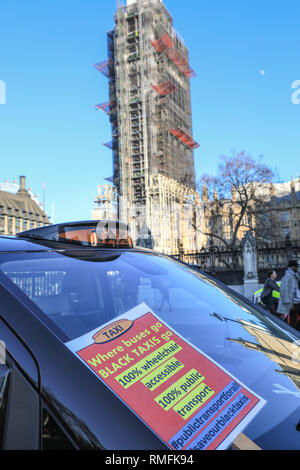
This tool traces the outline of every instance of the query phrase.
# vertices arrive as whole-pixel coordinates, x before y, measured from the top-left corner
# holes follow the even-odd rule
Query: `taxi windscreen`
[[[270,319],[213,280],[169,258],[151,253],[132,250],[104,250],[78,251],[60,253],[56,252],[14,253],[1,255],[0,272],[0,281],[64,342],[79,338],[143,303],[187,341],[198,348],[274,406],[277,411],[274,415],[274,407],[266,406],[257,419],[263,419],[253,430],[252,437],[265,432],[266,445],[274,439],[267,431],[281,427],[289,415],[286,432],[290,437],[291,423],[300,417],[293,414],[298,408],[300,362],[297,354],[297,331],[295,337],[291,332]],[[278,390],[288,390],[289,398],[283,402]],[[295,431],[292,438],[297,440],[300,436]]]
[[[64,340],[72,340],[85,334],[143,303],[147,304],[154,312],[176,329],[185,337],[208,352],[225,360],[227,355],[232,356],[232,352],[243,331],[243,339],[251,341],[253,339],[247,331],[246,325],[254,325],[257,331],[266,328],[273,334],[290,338],[290,334],[279,328],[256,309],[252,308],[230,292],[222,288],[218,283],[183,265],[166,257],[147,252],[103,250],[66,250],[65,253],[50,252],[46,253],[24,253],[2,255],[0,268],[8,283],[17,287],[33,304],[34,310],[40,319],[55,327],[55,331],[61,332]]]

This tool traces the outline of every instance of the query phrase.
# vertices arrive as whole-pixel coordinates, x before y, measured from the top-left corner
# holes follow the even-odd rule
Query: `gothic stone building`
[[[289,240],[294,246],[300,243],[300,178],[289,182],[266,185],[262,190],[262,195],[265,202],[263,206],[262,213],[257,213],[262,220],[248,220],[250,214],[245,214],[237,234],[237,241],[240,242],[244,237],[250,228],[262,224],[266,233],[265,238],[265,242],[282,244]],[[220,200],[216,191],[213,198],[209,199],[205,186],[202,195],[202,199],[203,217],[201,230],[207,234],[203,239],[203,245],[208,246],[210,237],[208,235],[211,231],[220,238],[214,237],[213,241],[215,245],[219,246],[223,245],[222,240],[231,241],[234,228],[230,222],[229,211],[232,211],[232,217],[238,217],[240,213],[240,206],[233,193],[231,199],[224,199]]]

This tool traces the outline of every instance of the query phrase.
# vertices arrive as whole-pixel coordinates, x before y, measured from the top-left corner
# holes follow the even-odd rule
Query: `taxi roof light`
[[[15,237],[22,238],[26,238],[38,240],[45,240],[53,242],[58,242],[72,244],[89,247],[132,248],[133,246],[129,225],[118,221],[104,220],[94,221],[75,222],[60,224],[50,225],[18,233]]]

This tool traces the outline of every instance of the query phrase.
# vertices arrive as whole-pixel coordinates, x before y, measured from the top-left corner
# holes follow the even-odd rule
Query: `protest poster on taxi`
[[[142,304],[90,333],[66,344],[96,375],[170,448],[176,450],[203,450],[226,449],[235,438],[264,406],[265,401],[205,354],[186,340],[158,316],[146,304]]]

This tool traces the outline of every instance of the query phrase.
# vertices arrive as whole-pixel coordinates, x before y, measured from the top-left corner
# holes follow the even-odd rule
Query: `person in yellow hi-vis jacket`
[[[277,316],[277,311],[276,313],[277,308],[278,300],[273,294],[273,292],[277,292],[279,294],[280,290],[280,287],[278,286],[276,282],[277,277],[277,273],[275,270],[271,270],[268,272],[268,276],[264,284],[264,286],[263,290],[261,294],[260,300],[273,315]]]
[[[254,292],[252,300],[255,304],[259,304],[265,308],[267,308],[265,304],[261,301],[261,296],[264,289],[264,287],[261,287],[261,288]],[[273,298],[274,296],[274,300],[277,304],[279,302],[280,294],[280,292],[276,290],[273,290],[272,293]],[[280,290],[280,281],[279,281],[275,283]]]

